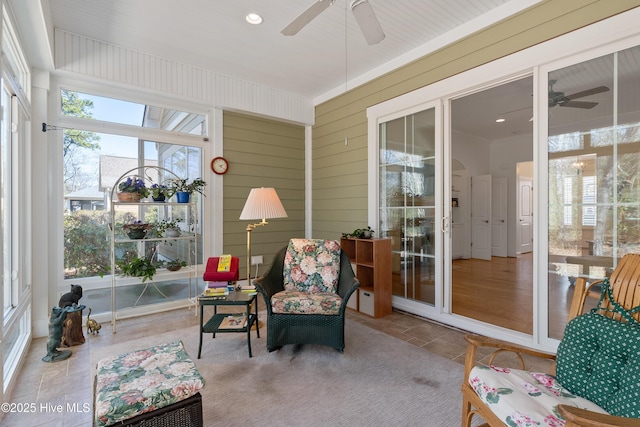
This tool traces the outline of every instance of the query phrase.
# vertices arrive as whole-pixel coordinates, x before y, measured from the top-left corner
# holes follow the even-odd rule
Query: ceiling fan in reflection
[[[576,108],[587,109],[591,109],[598,105],[598,102],[586,101],[577,101],[575,100],[592,95],[609,91],[609,88],[605,86],[600,86],[567,95],[563,92],[554,90],[553,87],[557,80],[549,80],[548,104],[549,108],[555,107],[555,106]]]

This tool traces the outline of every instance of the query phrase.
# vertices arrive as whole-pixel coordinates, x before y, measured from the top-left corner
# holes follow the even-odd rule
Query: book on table
[[[210,281],[208,282],[207,283],[207,287],[210,288],[227,288],[228,282],[220,281]]]
[[[246,293],[250,295],[254,295],[258,292],[257,291],[254,285],[250,285],[246,286],[240,286],[241,292]]]
[[[228,290],[225,288],[207,288],[203,291],[202,296],[205,297],[223,297],[227,295],[228,295]]]
[[[219,260],[217,270],[219,272],[230,272],[231,255],[227,254],[224,254],[219,257]]]
[[[246,325],[246,313],[238,313],[236,314],[230,314],[223,318],[219,328],[222,329],[243,329]]]

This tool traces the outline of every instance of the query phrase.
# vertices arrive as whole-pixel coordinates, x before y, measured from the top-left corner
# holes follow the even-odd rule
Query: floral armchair
[[[629,254],[622,259],[609,279],[587,285],[585,278],[576,279],[568,323],[556,354],[545,353],[490,338],[469,335],[465,337],[468,343],[465,361],[465,373],[462,388],[463,401],[462,427],[470,427],[473,415],[480,415],[491,426],[615,426],[640,427],[640,333],[640,254]],[[551,373],[541,373],[525,370],[523,355],[541,357],[555,362]],[[494,366],[494,356],[505,352],[516,354],[520,364],[520,369]],[[489,348],[493,350],[487,366],[478,364],[475,359],[480,348]],[[583,314],[586,297],[600,298],[596,308]],[[601,292],[594,291],[599,285]]]
[[[359,285],[352,268],[348,256],[342,251],[338,242],[334,240],[306,239],[291,239],[287,247],[281,249],[276,255],[269,271],[263,276],[256,279],[254,284],[265,300],[267,311],[267,350],[274,351],[288,344],[314,344],[330,346],[343,353],[345,347],[344,334],[345,311],[348,299]]]

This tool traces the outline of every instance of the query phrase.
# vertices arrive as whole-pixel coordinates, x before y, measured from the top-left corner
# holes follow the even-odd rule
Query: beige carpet
[[[460,388],[463,372],[463,366],[355,322],[347,320],[345,353],[341,354],[330,348],[318,346],[286,346],[281,350],[270,353],[266,351],[266,329],[261,327],[261,339],[252,331],[253,357],[249,359],[245,334],[218,334],[214,340],[209,333],[203,337],[202,359],[197,359],[198,343],[198,326],[130,342],[124,342],[97,350],[91,354],[92,368],[103,357],[148,347],[181,339],[206,382],[203,392],[203,413],[206,426],[438,426],[460,426],[461,406]]]

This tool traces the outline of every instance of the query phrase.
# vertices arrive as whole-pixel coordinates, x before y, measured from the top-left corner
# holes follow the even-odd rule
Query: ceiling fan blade
[[[576,108],[589,109],[593,108],[599,104],[597,102],[579,101],[569,101],[560,103],[559,105],[563,107],[569,107]]]
[[[378,43],[384,39],[385,35],[382,29],[373,9],[367,0],[355,0],[351,5],[351,10],[363,34],[368,45],[373,45]]]
[[[586,90],[569,95],[566,96],[566,99],[571,100],[588,96],[595,94],[609,91],[609,88],[605,86],[601,86],[597,87]]]
[[[334,3],[336,0],[318,0],[296,18],[280,32],[286,36],[291,36],[296,34],[322,12]]]

